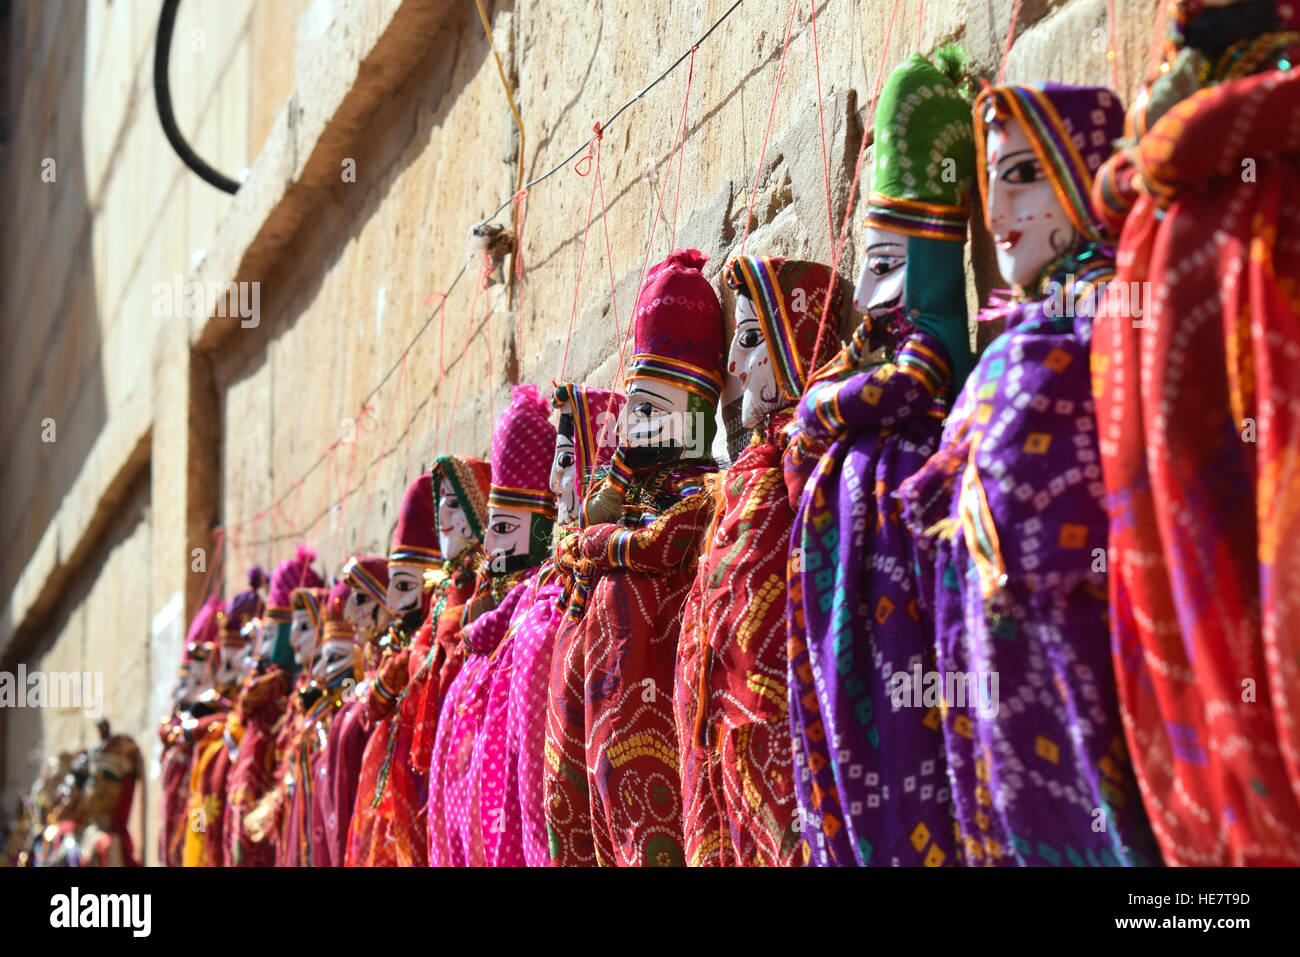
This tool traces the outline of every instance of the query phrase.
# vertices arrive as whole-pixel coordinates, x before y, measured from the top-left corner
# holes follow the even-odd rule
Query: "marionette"
[[[57,769],[49,769],[52,774],[62,770],[62,776],[54,784],[46,816],[35,819],[31,845],[26,862],[28,866],[45,867],[63,866],[78,867],[83,865],[82,840],[86,819],[84,791],[90,772],[90,756],[88,751],[80,751],[60,761]]]
[[[237,710],[229,705],[249,670],[251,640],[248,625],[264,614],[265,604],[260,591],[269,581],[260,566],[254,566],[249,575],[249,588],[233,596],[217,614],[218,638],[212,678],[222,702],[223,716],[209,725],[201,741],[196,747],[190,778],[190,792],[183,857],[184,866],[224,866],[223,821],[227,780],[233,757],[229,743],[233,740],[231,726],[237,719]]]
[[[936,676],[904,684],[899,697],[941,702],[945,747],[961,850],[968,865],[1138,865],[1158,862],[1126,752],[1111,667],[1104,562],[1107,534],[1095,419],[1088,369],[1092,319],[1099,286],[1114,274],[1109,235],[1091,214],[1087,200],[1093,177],[1120,132],[1122,110],[1116,94],[1101,87],[1034,86],[985,89],[974,107],[977,177],[1001,272],[1015,286],[1012,302],[999,306],[1006,328],[984,352],[952,407],[938,452],[901,489],[907,520],[917,539],[918,564],[927,570],[922,590],[936,629]]]
[[[141,755],[138,747],[129,736],[109,734],[108,723],[101,721],[100,730],[103,740],[90,751],[88,776],[83,796],[86,819],[80,842],[82,866],[118,867],[139,865],[128,828],[128,823],[136,784],[141,772]]]
[[[452,560],[444,559],[439,540],[439,511],[434,490],[440,472],[436,469],[417,478],[405,492],[389,556],[387,604],[395,618],[382,640],[381,660],[366,693],[368,713],[375,726],[365,746],[344,859],[347,866],[414,866],[427,860],[424,808],[427,797],[427,768],[413,769],[409,761],[416,714],[410,686],[436,644],[435,632],[427,620],[437,605],[464,604],[473,582],[457,562],[474,559],[468,552]]]
[[[254,839],[269,842],[275,849],[274,866],[311,866],[311,832],[310,828],[311,778],[303,775],[312,753],[299,747],[313,720],[314,709],[324,695],[324,687],[313,681],[313,673],[320,651],[323,612],[329,593],[325,588],[302,587],[294,589],[290,596],[291,617],[289,639],[297,669],[296,686],[275,729],[273,786],[246,822],[245,829]]]
[[[741,423],[752,431],[752,439],[728,471],[710,477],[709,486],[718,506],[683,613],[674,689],[687,864],[792,866],[803,861],[797,824],[793,764],[786,694],[787,641],[784,593],[790,533],[804,476],[792,468],[788,488],[784,460],[795,405],[818,357],[828,360],[838,348],[840,289],[830,269],[820,263],[742,255],[727,263],[724,280],[735,292],[735,329],[726,368],[742,385]]]
[[[172,697],[173,707],[171,715],[160,723],[159,736],[163,748],[160,763],[161,816],[159,838],[159,859],[164,866],[181,867],[183,862],[183,849],[188,823],[189,787],[193,756],[193,740],[187,737],[183,728],[184,719],[201,694],[206,655],[203,661],[194,660],[194,652],[213,647],[219,634],[218,613],[224,611],[224,603],[219,596],[212,596],[205,601],[192,621],[187,633]]]
[[[896,492],[938,447],[943,421],[972,364],[968,337],[964,258],[975,157],[970,102],[962,92],[963,55],[951,46],[929,58],[915,54],[890,73],[874,114],[874,168],[865,221],[865,253],[853,303],[863,317],[848,346],[815,376],[798,408],[797,441],[825,446],[802,495],[792,533],[788,582],[790,731],[795,750],[802,843],[812,866],[954,865],[957,860],[938,706],[893,695],[900,673],[910,682],[934,671],[933,626],[918,598],[915,546],[902,518]]]
[[[41,842],[45,828],[52,818],[59,787],[71,768],[73,756],[69,751],[47,756],[29,790],[18,803],[18,812],[5,846],[6,857],[4,866],[24,867],[35,865],[34,854]]]
[[[354,803],[363,754],[372,726],[366,704],[366,692],[379,661],[378,643],[392,620],[386,605],[388,578],[387,558],[383,556],[353,556],[344,566],[342,579],[351,588],[342,612],[342,622],[351,628],[357,644],[364,676],[349,693],[344,690],[342,706],[331,726],[319,776],[315,781],[313,798],[314,836],[319,829],[319,839],[314,838],[313,860],[314,866],[343,866],[348,828]]]
[[[1300,573],[1300,492],[1288,477],[1300,439],[1300,292],[1300,69],[1300,4],[1219,1],[1170,3],[1175,37],[1163,66],[1129,111],[1123,148],[1099,172],[1093,191],[1093,207],[1120,235],[1116,276],[1098,310],[1092,355],[1101,459],[1110,521],[1109,588],[1114,665],[1127,740],[1141,790],[1165,863],[1183,866],[1300,864],[1300,741],[1293,690],[1300,685],[1300,598],[1292,584]]]
[[[489,841],[485,856],[489,866],[549,866],[550,860],[544,805],[546,698],[555,639],[567,604],[564,597],[565,578],[556,571],[553,559],[542,568],[514,616],[498,657],[510,662],[499,666],[487,699],[486,719],[480,734],[482,750],[501,748],[500,787],[483,786],[484,793],[499,794],[499,808],[480,815]],[[580,507],[588,492],[606,473],[617,447],[617,423],[625,400],[622,394],[565,382],[556,386],[551,403],[560,412],[549,486],[555,494],[560,538],[581,528]]]
[[[721,385],[725,330],[717,295],[700,270],[707,259],[696,250],[677,250],[648,271],[635,306],[635,348],[627,376],[627,398],[619,428],[619,444],[609,474],[583,503],[584,529],[567,537],[557,549],[556,567],[572,581],[569,604],[554,643],[547,706],[545,809],[553,865],[659,866],[684,864],[681,795],[672,691],[682,607],[691,584],[700,541],[712,514],[712,499],[702,480],[717,469],[710,457]]]
[[[549,557],[556,503],[550,486],[550,468],[556,445],[556,429],[550,422],[550,407],[532,384],[513,387],[511,404],[500,417],[493,431],[488,523],[484,540],[485,562],[460,635],[467,657],[442,701],[429,770],[428,863],[432,866],[481,866],[489,864],[503,830],[502,791],[504,740],[495,733],[484,733],[493,685],[507,683],[511,662],[504,640],[515,617],[526,606],[539,566]]]
[[[291,594],[298,587],[321,588],[323,581],[311,565],[316,553],[302,544],[294,557],[280,562],[271,577],[264,616],[261,621],[256,663],[243,683],[236,704],[236,713],[226,728],[233,735],[228,745],[236,751],[227,780],[227,791],[223,822],[224,848],[223,861],[226,866],[273,866],[274,850],[269,842],[252,840],[245,828],[245,820],[274,783],[276,734],[298,670],[290,638],[292,619]]]
[[[321,763],[332,725],[347,696],[352,694],[361,674],[360,650],[355,644],[355,627],[344,618],[352,587],[341,579],[327,592],[322,589],[298,589],[293,594],[294,634],[301,634],[299,660],[305,672],[296,696],[300,707],[291,727],[286,727],[278,772],[281,777],[276,829],[277,866],[313,866],[329,862],[316,860],[316,853],[325,843],[324,823],[317,819]],[[306,619],[300,628],[298,618]]]

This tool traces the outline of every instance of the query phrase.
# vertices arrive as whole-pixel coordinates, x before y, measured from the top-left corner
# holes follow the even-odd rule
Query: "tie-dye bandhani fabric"
[[[1040,301],[1015,308],[1004,331],[982,356],[947,421],[940,451],[901,489],[906,517],[918,541],[919,562],[927,568],[925,599],[935,618],[938,678],[942,682],[943,724],[954,811],[967,864],[1147,864],[1157,862],[1124,745],[1110,663],[1103,567],[1095,564],[1105,553],[1106,533],[1095,425],[1087,373],[1089,317],[1047,317]]]
[[[181,732],[180,719],[176,717],[161,729],[164,745],[160,764],[161,822],[159,846],[161,864],[170,867],[181,867],[189,793],[187,787],[194,755],[192,745]]]
[[[461,635],[468,656],[442,701],[429,773],[428,848],[430,866],[483,866],[489,863],[489,854],[502,832],[500,792],[504,766],[503,739],[488,739],[480,734],[486,722],[497,657],[514,616],[531,587],[537,568],[513,575],[514,582],[499,604],[465,627]]]
[[[556,428],[550,421],[550,404],[542,398],[536,385],[527,384],[513,386],[511,404],[503,413],[493,431],[491,468],[492,480],[488,503],[489,508],[515,509],[554,518],[556,511],[554,495],[549,488],[551,466],[556,439]]]
[[[699,543],[712,517],[712,497],[702,486],[713,465],[677,464],[635,475],[626,495],[622,523],[594,525],[565,539],[557,553],[557,566],[585,596],[584,603],[571,603],[555,639],[547,702],[545,803],[552,866],[584,865],[659,866],[684,864],[681,794],[672,690],[682,608],[694,576]]]
[[[428,765],[411,761],[423,705],[436,714],[439,700],[429,704],[426,684],[420,675],[433,676],[429,662],[436,659],[440,636],[459,633],[460,611],[472,593],[473,579],[458,561],[444,562],[436,571],[425,620],[405,649],[405,639],[398,638],[382,665],[368,692],[388,700],[366,744],[348,836],[345,866],[422,866],[427,863],[426,819]]]
[[[932,633],[917,594],[913,538],[902,522],[896,491],[936,450],[953,380],[943,345],[923,332],[911,331],[885,362],[863,368],[858,357],[866,352],[868,322],[855,331],[854,343],[816,377],[799,407],[799,434],[829,443],[804,491],[793,525],[788,580],[788,691],[803,839],[809,863],[818,866],[948,865],[957,863],[938,707],[894,706],[889,693],[894,673],[933,670]]]
[[[785,569],[793,514],[782,463],[782,430],[792,416],[788,411],[776,414],[727,471],[709,479],[719,500],[716,519],[683,610],[674,686],[674,707],[682,787],[686,864],[693,866],[792,866],[802,864],[786,697]]]
[[[1206,88],[1179,103],[1152,126],[1125,160],[1143,188],[1124,223],[1115,285],[1100,309],[1093,348],[1093,371],[1110,525],[1110,597],[1115,669],[1130,751],[1163,858],[1175,865],[1300,864],[1300,733],[1295,719],[1300,682],[1300,464],[1300,375],[1300,123],[1300,70],[1268,72]]]
[[[1087,243],[1075,254],[1049,266],[1039,283],[1057,282],[1060,298],[1023,301],[1010,310],[1006,329],[986,350],[963,388],[945,425],[940,450],[900,490],[925,574],[924,597],[935,621],[937,670],[930,694],[943,700],[943,727],[955,818],[966,863],[973,865],[1133,865],[1159,862],[1125,749],[1110,661],[1104,562],[1107,537],[1095,418],[1088,372],[1091,324],[1098,284],[1113,272],[1104,252]],[[1079,231],[1103,236],[1090,211],[1072,205],[1075,191],[1091,189],[1092,145],[1119,135],[1113,94],[1102,90],[1059,90],[995,89],[983,93],[976,114],[976,143],[983,142],[987,122],[1015,115]],[[1044,308],[1048,300],[1075,308]]]

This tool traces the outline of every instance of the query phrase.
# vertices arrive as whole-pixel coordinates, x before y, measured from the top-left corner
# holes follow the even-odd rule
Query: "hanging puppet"
[[[365,676],[348,695],[345,690],[342,706],[331,727],[313,797],[314,833],[320,831],[312,852],[315,866],[343,866],[348,828],[355,800],[362,759],[372,726],[366,703],[367,690],[379,661],[378,643],[391,621],[386,603],[388,578],[387,558],[382,556],[353,556],[344,566],[342,580],[351,587],[342,614],[342,621],[353,630]]]
[[[312,779],[304,774],[313,750],[300,748],[301,739],[319,715],[313,709],[326,695],[324,686],[313,681],[315,666],[320,655],[323,614],[329,593],[325,588],[295,588],[290,597],[291,607],[290,641],[298,674],[296,686],[275,731],[273,786],[246,821],[245,830],[256,840],[265,841],[275,848],[275,866],[311,866],[310,812]]]
[[[907,690],[944,701],[943,723],[954,814],[968,865],[1154,864],[1154,848],[1126,753],[1111,669],[1104,570],[1095,564],[1106,548],[1106,520],[1088,367],[1091,321],[1099,284],[1114,275],[1108,237],[1086,203],[1093,176],[1120,132],[1121,109],[1117,96],[1107,88],[1046,86],[991,88],[980,94],[974,110],[978,179],[1001,270],[1016,285],[1004,332],[986,349],[960,394],[945,426],[940,450],[902,489],[906,515],[927,573],[924,596],[936,622],[938,687]]]
[[[267,578],[261,566],[254,566],[249,575],[249,588],[235,595],[217,615],[219,635],[214,663],[213,677],[217,692],[223,700],[223,717],[204,737],[204,743],[195,750],[196,757],[190,776],[190,798],[184,850],[184,866],[224,866],[223,821],[228,774],[233,760],[231,724],[237,720],[237,710],[230,706],[250,668],[250,633],[246,626],[264,614],[265,604],[259,590],[267,584]]]
[[[499,677],[488,696],[487,718],[482,735],[485,742],[504,741],[500,814],[488,831],[496,843],[486,856],[489,866],[550,866],[550,852],[544,808],[546,698],[555,639],[565,610],[564,579],[555,569],[553,559],[542,569],[527,597],[528,607],[517,610],[502,655],[509,658],[510,666],[498,668]],[[617,423],[625,400],[622,394],[566,383],[556,386],[551,403],[561,412],[549,484],[556,497],[560,538],[581,529],[580,509],[588,491],[605,475],[617,447]]]
[[[428,860],[431,866],[482,866],[492,862],[504,830],[503,790],[504,738],[496,725],[487,729],[494,686],[500,696],[508,686],[512,666],[506,636],[515,620],[521,620],[537,590],[534,583],[539,567],[549,556],[555,515],[555,496],[549,487],[550,469],[556,445],[556,430],[549,420],[550,407],[532,384],[513,387],[511,404],[499,419],[493,433],[489,515],[484,546],[487,561],[476,592],[487,599],[486,608],[464,626],[461,635],[467,658],[443,700],[429,769]]]
[[[609,474],[583,504],[586,527],[564,540],[557,551],[557,567],[573,582],[570,603],[555,640],[547,704],[545,804],[553,865],[590,864],[633,866],[683,865],[681,789],[672,701],[672,685],[683,604],[692,581],[699,543],[712,515],[712,500],[702,480],[717,469],[710,457],[721,385],[725,330],[717,295],[700,270],[707,259],[696,250],[677,250],[649,270],[635,305],[635,351],[629,367],[619,446]]]
[[[349,827],[346,866],[410,866],[423,863],[426,857],[424,811],[426,784],[425,773],[413,770],[408,762],[413,724],[404,719],[412,674],[427,657],[434,642],[433,632],[423,626],[439,588],[426,578],[448,568],[440,550],[433,472],[419,476],[408,488],[403,499],[389,557],[388,606],[395,618],[382,642],[384,646],[377,672],[367,691],[367,707],[374,726],[364,752],[355,805]]]
[[[809,864],[819,866],[951,865],[957,863],[938,704],[895,693],[900,673],[913,683],[934,672],[933,629],[918,600],[915,546],[902,521],[897,495],[900,484],[924,464],[938,446],[944,418],[971,365],[965,292],[964,255],[975,154],[969,101],[960,90],[964,58],[957,48],[937,50],[934,63],[917,53],[894,70],[882,89],[875,114],[874,173],[867,203],[865,253],[854,303],[863,316],[849,346],[815,377],[798,409],[799,443],[826,443],[799,505],[791,543],[789,582],[789,703],[798,770],[798,800]]]
[[[1300,598],[1293,584],[1300,578],[1300,492],[1289,464],[1300,447],[1300,293],[1300,134],[1299,5],[1258,2],[1170,3],[1177,39],[1162,71],[1129,112],[1126,147],[1104,166],[1093,191],[1094,207],[1121,236],[1117,274],[1099,310],[1092,356],[1101,456],[1110,516],[1109,584],[1114,663],[1129,749],[1165,862],[1197,866],[1300,864],[1300,734],[1295,721],[1300,673]]]
[[[36,803],[36,809],[49,809],[33,821],[33,832],[24,862],[27,866],[44,867],[64,866],[77,867],[82,865],[82,834],[86,821],[84,790],[90,772],[89,752],[81,751],[74,754],[65,756],[67,760],[50,769],[51,774],[60,774],[56,781],[52,776],[49,782],[54,786],[48,801]]]
[[[129,736],[110,734],[107,721],[100,721],[102,741],[90,751],[89,772],[83,796],[86,824],[80,840],[81,866],[113,867],[139,866],[128,824],[136,784],[141,772],[141,755],[138,747]]]
[[[742,424],[753,431],[753,438],[729,470],[709,479],[718,507],[683,614],[674,693],[688,865],[793,865],[801,862],[786,692],[787,643],[784,593],[790,532],[804,476],[792,469],[788,488],[783,463],[795,403],[801,395],[817,354],[828,359],[838,346],[840,291],[829,268],[819,263],[742,255],[728,263],[723,278],[736,293],[735,328],[727,369],[743,385]]]
[[[323,581],[311,566],[316,554],[304,544],[299,546],[295,557],[280,562],[271,577],[265,613],[261,625],[256,663],[244,682],[228,730],[236,754],[229,772],[223,826],[225,848],[223,858],[225,866],[272,866],[275,852],[269,842],[254,842],[245,831],[245,820],[272,785],[276,760],[275,735],[298,670],[290,639],[292,617],[291,593],[297,587],[321,587]]]
[[[215,644],[218,634],[218,614],[225,608],[220,596],[212,596],[205,601],[192,621],[186,637],[173,694],[173,713],[160,724],[159,734],[163,747],[160,765],[161,815],[159,839],[159,859],[164,866],[182,867],[190,797],[189,786],[193,756],[193,739],[186,735],[184,725],[191,708],[196,705],[203,690],[203,676],[206,668],[208,651]]]

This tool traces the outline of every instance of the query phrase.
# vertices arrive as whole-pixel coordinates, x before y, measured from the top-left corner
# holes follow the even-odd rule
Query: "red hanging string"
[[[627,347],[635,317],[635,298],[639,293],[648,270],[656,233],[668,187],[668,175],[664,176],[662,188],[658,190],[659,198],[646,246],[642,270],[635,289],[633,307],[629,312],[629,321],[621,332],[616,375],[612,388],[617,391],[623,387],[623,372]],[[670,173],[674,155],[678,158],[677,198],[679,201],[682,164],[684,157],[684,140],[691,85],[693,77],[693,64],[697,47],[692,47],[683,107],[673,143],[664,168]],[[669,249],[674,248],[676,231],[677,203],[675,199],[673,226]]]
[[[816,0],[810,0],[812,33],[814,53],[817,94],[817,103],[823,160],[829,236],[829,244],[833,247],[835,240],[835,232],[831,192],[831,187],[825,125],[823,97],[820,75],[820,62],[816,20]]]
[[[613,314],[615,331],[619,328],[621,324],[618,316],[614,274],[612,258],[612,247],[609,234],[607,209],[603,185],[603,176],[601,164],[601,141],[599,137],[596,143],[595,158],[596,178],[601,200],[602,210],[601,219],[605,240],[610,288],[610,307]],[[623,357],[620,349],[618,365],[618,375],[621,380]]]
[[[378,484],[381,468],[380,464],[388,449],[387,441],[395,414],[397,404],[395,395],[394,400],[390,404],[390,412],[386,419],[375,460],[375,467],[373,476],[368,483],[368,488],[359,531],[362,535],[367,524],[371,503]],[[399,364],[399,388],[405,373],[408,351],[404,351]],[[363,482],[367,476],[363,473]],[[370,467],[367,466],[367,475]]]
[[[488,386],[487,390],[489,403],[489,423],[495,423],[494,402],[494,355],[492,344],[491,318],[494,310],[492,296],[484,296],[485,307],[484,330],[488,363]],[[484,252],[480,282],[485,293],[491,284],[489,278],[493,268],[493,264],[488,254]]]
[[[213,540],[212,553],[204,578],[202,593],[205,601],[214,594],[212,588],[217,570],[220,563],[225,538],[224,529],[220,526],[216,526],[213,530]],[[216,593],[220,594],[220,588]]]
[[[445,294],[441,294],[444,300],[439,307],[438,354],[438,376],[434,385],[433,416],[432,433],[435,445],[439,434],[441,395],[441,390],[445,375],[445,365],[444,356],[446,312]]]
[[[693,66],[695,54],[697,47],[692,47],[685,94],[679,133],[678,172],[674,205],[672,230],[669,247],[670,251],[675,247],[682,175],[682,169],[684,165],[684,141],[691,86],[693,75]],[[671,167],[671,154],[668,166]]]
[[[597,191],[597,181],[593,181],[586,222],[584,229],[578,264],[573,301],[561,366],[559,380],[564,381],[565,374],[580,290],[580,284],[592,213]],[[583,177],[589,175],[594,157],[596,145],[603,136],[600,123],[596,122],[593,128],[594,135],[589,142],[588,153],[574,164],[574,172]],[[585,172],[582,167],[585,162],[587,164]]]
[[[241,568],[247,567],[245,560],[245,553],[242,541],[242,525],[236,525],[230,533],[231,540],[233,543],[233,554],[236,563],[236,567]]]
[[[444,447],[445,451],[450,452],[451,435],[455,424],[455,414],[457,409],[460,389],[463,378],[464,370],[469,360],[469,349],[472,337],[473,323],[479,298],[484,288],[484,283],[480,281],[475,283],[475,289],[467,322],[465,339],[461,355],[458,362],[458,367],[448,425]]]
[[[351,482],[352,472],[355,464],[358,442],[358,432],[362,431],[363,425],[373,411],[373,406],[365,405],[360,410],[352,432],[351,447],[348,464],[337,505],[338,525],[334,534],[334,550],[339,551],[339,536],[345,523],[345,502],[352,489]]]
[[[925,0],[921,0],[919,5],[917,27],[917,48],[919,53],[923,48],[922,35],[924,19],[925,4]]]
[[[878,68],[863,135],[856,160],[845,212],[838,240],[834,245],[830,273],[832,277],[836,275],[852,216],[858,183],[883,79],[892,37],[892,32],[900,0],[894,0],[883,46],[880,54]],[[828,287],[823,305],[821,324],[822,333],[831,314],[831,305],[836,285],[832,282]],[[821,343],[824,337],[819,331],[810,368],[817,370]]]
[[[750,196],[740,250],[740,255],[744,254],[752,217],[752,211],[763,169],[765,154],[769,139],[782,80],[786,58],[790,43],[793,23],[799,4],[799,0],[795,0],[791,10],[786,32],[768,121],[758,163],[754,184]]]
[[[1108,0],[1109,51],[1108,56],[1111,62],[1113,86],[1115,92],[1124,97],[1126,91],[1120,82],[1120,60],[1117,42],[1116,0]]]
[[[403,352],[401,363],[399,387],[400,387],[404,398],[404,406],[406,449],[405,480],[404,485],[409,485],[412,480],[411,471],[411,458],[412,420],[410,408],[411,391],[407,373],[407,359],[409,355],[409,348]]]
[[[522,316],[524,272],[523,246],[527,192],[526,188],[521,188],[510,200],[515,207],[515,217],[518,223],[513,258],[516,298],[516,313],[515,332],[516,352],[520,379],[526,378],[524,371],[525,356],[522,332],[523,327]]]
[[[998,84],[1002,86],[1010,53],[1015,34],[1016,27],[1021,4],[1021,0],[1015,0],[1012,10],[1007,36],[998,76]]]

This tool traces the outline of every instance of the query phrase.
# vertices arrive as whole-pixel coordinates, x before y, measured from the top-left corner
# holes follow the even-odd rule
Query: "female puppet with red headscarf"
[[[1300,284],[1300,69],[1300,4],[1261,0],[1170,3],[1176,33],[1167,62],[1129,112],[1124,147],[1101,171],[1093,192],[1094,209],[1121,235],[1115,280],[1098,313],[1092,365],[1110,528],[1110,610],[1116,675],[1129,746],[1156,837],[1167,863],[1182,865],[1300,864],[1300,575]]]

